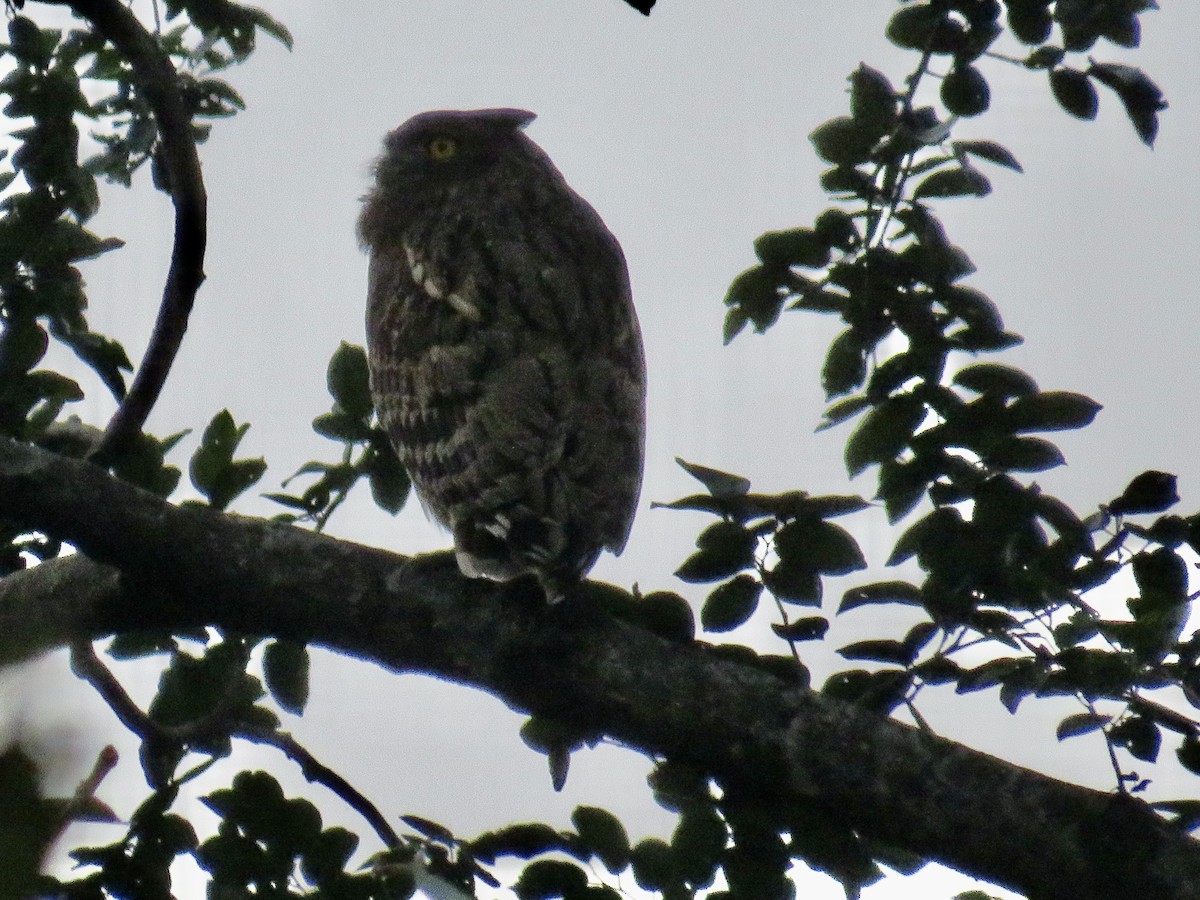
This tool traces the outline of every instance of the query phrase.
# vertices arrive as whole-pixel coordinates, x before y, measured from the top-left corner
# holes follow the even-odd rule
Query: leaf
[[[770,231],[761,235],[754,243],[755,252],[763,263],[770,265],[795,266],[820,269],[826,266],[831,261],[829,246],[812,228],[795,228],[784,231]]]
[[[755,611],[763,586],[756,578],[748,574],[741,574],[719,586],[711,592],[705,601],[701,611],[701,623],[704,630],[712,632],[724,632],[732,630],[747,622]]]
[[[864,640],[844,646],[837,651],[839,655],[848,660],[859,660],[889,663],[906,666],[912,663],[914,655],[911,649],[901,642],[892,640]]]
[[[249,427],[248,423],[237,426],[228,410],[223,410],[211,420],[202,437],[201,444],[192,457],[189,470],[192,483],[214,508],[222,510],[239,495],[259,480],[266,469],[266,463],[262,458],[234,460],[233,455]]]
[[[750,490],[751,482],[744,477],[690,463],[676,456],[675,461],[687,472],[702,483],[712,496],[718,498],[731,498],[744,495]]]
[[[1109,737],[1116,746],[1122,746],[1135,758],[1148,762],[1156,762],[1161,745],[1161,731],[1157,724],[1149,718],[1139,715],[1132,715],[1122,721],[1109,730]]]
[[[916,3],[902,8],[893,15],[886,29],[887,39],[897,46],[906,49],[924,51],[927,46],[931,46],[933,36],[944,14],[927,3]]]
[[[941,197],[948,198],[966,196],[984,197],[991,192],[991,183],[983,174],[972,168],[960,167],[935,171],[920,182],[913,193],[913,200],[929,197]]]
[[[853,166],[868,160],[872,148],[878,139],[878,135],[853,118],[844,116],[832,119],[822,124],[808,136],[820,158],[836,166]]]
[[[846,591],[837,611],[839,615],[850,610],[866,605],[889,604],[920,606],[922,602],[921,590],[910,583],[898,581],[889,581],[860,586]]]
[[[781,312],[786,295],[780,288],[778,272],[773,272],[760,264],[744,271],[735,277],[723,301],[728,308],[724,328],[724,343],[728,344],[744,327],[747,322],[753,322],[756,333],[763,333],[776,322]]]
[[[394,515],[403,508],[410,493],[411,481],[407,472],[391,447],[383,439],[374,443],[374,451],[366,461],[366,471],[372,497],[377,506],[387,512]]]
[[[954,375],[952,382],[980,394],[990,394],[1004,398],[1024,396],[1037,393],[1038,389],[1035,381],[1023,371],[1010,366],[994,363],[980,363],[966,367]]]
[[[977,157],[1018,172],[1023,172],[1023,168],[1012,153],[1006,148],[995,142],[987,140],[963,140],[952,142],[952,146],[956,152]]]
[[[1135,477],[1128,485],[1120,496],[1108,505],[1109,512],[1113,515],[1124,515],[1160,512],[1179,502],[1179,498],[1176,487],[1176,476],[1162,471],[1148,470]]]
[[[609,871],[615,874],[624,870],[629,862],[631,849],[626,831],[619,819],[610,812],[601,808],[589,806],[577,806],[571,816],[571,820],[578,833],[583,844],[598,857]]]
[[[822,383],[827,399],[842,395],[861,386],[866,376],[868,349],[864,344],[861,336],[855,329],[849,328],[841,333],[831,344],[827,353],[821,375]],[[868,402],[862,397],[862,403]]]
[[[546,900],[560,897],[564,898],[582,896],[587,889],[588,881],[586,873],[576,864],[561,860],[551,859],[538,859],[526,865],[513,887],[516,896],[524,900]]]
[[[978,115],[986,111],[990,104],[990,90],[986,79],[976,67],[968,64],[955,66],[943,79],[940,90],[941,99],[947,110],[954,114],[966,117]]]
[[[777,623],[772,623],[771,627],[773,632],[782,639],[791,642],[823,639],[830,625],[826,618],[819,616],[797,618],[785,624]]]
[[[340,409],[352,417],[365,419],[370,416],[373,406],[369,385],[369,375],[366,354],[362,347],[349,344],[343,341],[331,358],[327,370],[327,384],[329,392]]]
[[[822,520],[797,519],[785,525],[774,537],[775,548],[782,561],[801,563],[803,567],[825,575],[839,576],[864,568],[866,563],[860,548],[848,532],[839,526]]]
[[[1158,112],[1168,107],[1161,91],[1156,84],[1138,69],[1126,65],[1111,63],[1093,63],[1087,73],[1115,91],[1121,100],[1128,116],[1141,140],[1152,147],[1158,131]]]
[[[851,74],[850,106],[853,119],[869,133],[883,136],[891,130],[897,119],[898,96],[889,79],[881,72],[861,62],[859,67]]]
[[[685,582],[694,583],[712,582],[728,577],[753,566],[757,540],[755,535],[736,523],[721,521],[709,526],[697,538],[698,552],[689,557],[674,574]]]
[[[1067,430],[1087,427],[1102,407],[1092,399],[1082,394],[1060,391],[1056,392],[1043,392],[1018,398],[1005,412],[1005,427],[1014,432],[1025,432]]]
[[[1068,67],[1060,67],[1050,70],[1049,77],[1052,92],[1056,100],[1063,109],[1075,117],[1088,120],[1095,119],[1098,109],[1098,97],[1095,89],[1085,73]]]
[[[472,856],[479,861],[490,863],[500,856],[505,855],[526,859],[545,853],[566,848],[568,843],[562,834],[545,824],[528,823],[511,825],[479,836],[469,844]],[[451,832],[438,826],[449,837],[438,837],[425,831],[412,822],[416,820],[431,825],[435,824],[414,816],[403,816],[403,820],[411,826],[440,842],[452,845],[456,843]]]
[[[1065,459],[1057,446],[1046,440],[1039,438],[1014,436],[997,443],[984,456],[984,461],[989,465],[1009,471],[1028,472],[1039,472],[1065,464]]]
[[[863,410],[872,406],[871,400],[864,396],[858,396],[845,399],[833,404],[825,410],[822,421],[815,430],[819,432],[834,426],[856,415]]]
[[[1067,716],[1057,725],[1056,736],[1059,742],[1069,737],[1090,733],[1102,728],[1112,720],[1111,716],[1087,712]]]
[[[1194,774],[1200,774],[1200,741],[1194,736],[1187,736],[1177,751],[1177,757],[1182,765]]]
[[[822,591],[820,577],[816,572],[802,564],[782,562],[763,574],[765,587],[780,600],[785,602],[809,606],[820,606]]]
[[[895,459],[908,444],[914,432],[927,415],[924,404],[911,395],[898,395],[888,399],[878,405],[865,416],[847,441],[845,449],[845,464],[851,477],[858,475],[869,465]]]
[[[269,693],[283,709],[296,715],[301,715],[309,697],[309,658],[305,645],[285,640],[274,640],[266,644],[263,658],[264,680]]]
[[[814,229],[816,233],[827,246],[838,248],[845,251],[850,251],[859,246],[861,239],[852,217],[840,209],[830,208],[823,211],[816,219],[814,223]]]

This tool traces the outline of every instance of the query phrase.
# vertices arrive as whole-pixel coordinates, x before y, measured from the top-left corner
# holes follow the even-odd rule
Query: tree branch
[[[156,322],[146,351],[128,393],[107,426],[103,439],[93,455],[98,462],[109,461],[140,433],[159,396],[184,336],[196,294],[204,279],[203,266],[206,242],[206,193],[191,124],[191,110],[184,96],[183,85],[170,58],[127,6],[118,0],[45,0],[50,3],[67,6],[91,24],[97,33],[119,50],[132,67],[138,87],[154,112],[161,144],[160,157],[175,209],[175,228],[171,261]]]
[[[1157,817],[1140,801],[1066,784],[791,684],[693,645],[673,644],[576,602],[549,609],[532,594],[460,576],[448,553],[409,559],[271,522],[220,514],[199,506],[177,507],[110,477],[100,468],[0,438],[0,515],[67,540],[91,557],[56,560],[0,581],[0,660],[45,647],[136,628],[213,626],[319,644],[400,671],[424,672],[494,693],[513,707],[603,732],[641,751],[697,765],[731,785],[792,803],[821,804],[868,838],[894,845],[1036,898],[1183,900],[1200,895],[1200,845]]]

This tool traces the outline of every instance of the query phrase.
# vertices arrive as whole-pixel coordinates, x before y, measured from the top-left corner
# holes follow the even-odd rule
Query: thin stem
[[[67,6],[91,23],[96,33],[113,45],[131,66],[138,88],[153,110],[161,144],[158,152],[175,209],[175,226],[171,262],[152,335],[132,385],[107,426],[103,439],[91,456],[96,462],[109,463],[133,440],[139,436],[161,392],[182,341],[197,291],[204,280],[203,266],[206,242],[206,193],[191,123],[192,111],[184,95],[184,87],[170,59],[157,40],[120,0],[47,0]]]

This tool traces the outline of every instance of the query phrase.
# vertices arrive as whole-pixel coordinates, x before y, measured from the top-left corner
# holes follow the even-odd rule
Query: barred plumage
[[[416,116],[389,134],[359,221],[359,237],[370,252],[367,328],[371,386],[380,419],[429,513],[452,531],[459,565],[466,576],[508,580],[524,574],[535,575],[553,602],[589,571],[603,548],[619,554],[626,543],[640,488],[643,456],[645,375],[642,346],[622,251],[595,211],[570,188],[544,152],[521,131],[535,116],[521,110],[433,111]]]

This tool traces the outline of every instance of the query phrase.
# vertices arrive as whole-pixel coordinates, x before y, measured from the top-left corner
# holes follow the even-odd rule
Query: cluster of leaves
[[[40,366],[52,337],[71,350],[120,403],[132,365],[121,342],[91,330],[86,314],[87,300],[78,264],[122,246],[120,239],[99,237],[85,226],[99,208],[98,176],[129,185],[133,172],[159,148],[157,128],[129,61],[95,31],[39,28],[29,17],[17,15],[8,23],[8,42],[0,46],[0,93],[6,98],[5,117],[29,122],[13,132],[16,148],[0,155],[9,165],[0,171],[0,354],[0,434],[35,441],[78,457],[88,454],[98,436],[76,422],[62,423],[63,407],[84,397],[84,388],[75,378]],[[203,18],[159,37],[167,55],[194,66],[199,59],[212,71],[243,59],[253,47],[255,27],[291,44],[287,31],[260,12],[229,3],[201,4]],[[117,475],[164,496],[175,489],[180,473],[163,458],[182,435],[162,439],[139,434],[112,463]],[[23,568],[28,558],[51,559],[62,550],[58,541],[0,522],[0,573]],[[193,117],[224,116],[241,107],[241,101],[227,84],[212,78],[191,79],[188,92]],[[91,138],[100,145],[100,152],[81,160],[80,120],[95,124]],[[168,4],[168,16],[176,16],[186,7]]]
[[[374,501],[383,510],[394,515],[402,508],[410,492],[411,482],[382,429],[375,423],[366,356],[361,347],[342,342],[331,358],[327,370],[327,386],[333,401],[332,409],[313,420],[313,429],[319,434],[342,445],[341,459],[333,463],[310,460],[291,477],[314,475],[319,476],[301,494],[271,493],[269,498],[297,512],[277,516],[280,521],[312,521],[320,531],[358,481],[366,477]]]
[[[1099,730],[1109,744],[1120,788],[1140,790],[1147,782],[1118,763],[1118,748],[1140,761],[1156,760],[1164,731],[1175,734],[1179,762],[1198,773],[1198,720],[1149,699],[1146,693],[1172,687],[1196,709],[1200,637],[1181,639],[1191,600],[1187,559],[1200,550],[1199,518],[1165,514],[1177,501],[1174,476],[1150,470],[1137,478],[1115,499],[1083,517],[1021,476],[1062,465],[1062,452],[1041,433],[1087,426],[1100,408],[1090,397],[1063,391],[1044,391],[1020,369],[990,361],[962,365],[957,356],[1004,350],[1021,339],[1006,329],[992,300],[961,281],[975,271],[966,252],[951,242],[928,202],[937,198],[987,195],[991,187],[975,160],[1021,170],[1011,151],[991,141],[951,141],[955,118],[984,112],[990,91],[978,64],[1003,32],[996,0],[933,0],[903,5],[887,28],[892,42],[922,55],[902,92],[881,73],[863,65],[851,76],[850,115],[832,119],[811,134],[817,154],[831,165],[821,182],[839,204],[818,215],[812,227],[764,234],[754,245],[760,263],[737,278],[727,297],[726,340],[752,324],[760,332],[775,324],[784,308],[837,314],[846,327],[830,346],[821,374],[829,405],[821,429],[859,419],[844,448],[850,476],[877,469],[876,498],[893,524],[924,510],[899,536],[887,564],[916,563],[926,576],[920,584],[890,579],[847,590],[837,612],[874,604],[911,607],[921,619],[900,637],[860,641],[840,649],[843,658],[872,666],[835,673],[823,690],[884,712],[912,703],[923,686],[950,684],[960,693],[995,686],[1010,712],[1027,696],[1075,696],[1084,710],[1063,720],[1059,737]],[[678,573],[686,581],[724,581],[705,600],[700,621],[708,631],[724,631],[749,619],[764,586],[782,602],[820,604],[817,576],[861,568],[861,556],[847,533],[823,519],[862,508],[858,499],[754,495],[743,478],[687,466],[710,491],[670,505],[717,514]],[[1006,2],[1011,35],[1035,48],[1022,65],[1048,72],[1053,95],[1069,113],[1095,116],[1095,80],[1117,91],[1141,139],[1152,142],[1163,103],[1155,85],[1138,69],[1101,62],[1079,71],[1066,62],[1104,37],[1124,47],[1137,45],[1139,17],[1153,2],[1076,3]],[[941,108],[917,105],[921,84],[941,58],[950,63],[939,90]],[[773,629],[786,640],[825,634],[820,616],[791,623],[785,614]],[[1121,611],[1111,611],[1115,579],[1128,570],[1138,590]],[[1200,821],[1200,806],[1183,800],[1161,806],[1187,828]],[[994,659],[964,668],[961,650],[990,645]],[[789,548],[788,529],[805,536]],[[1147,524],[1130,519],[1162,512]]]

